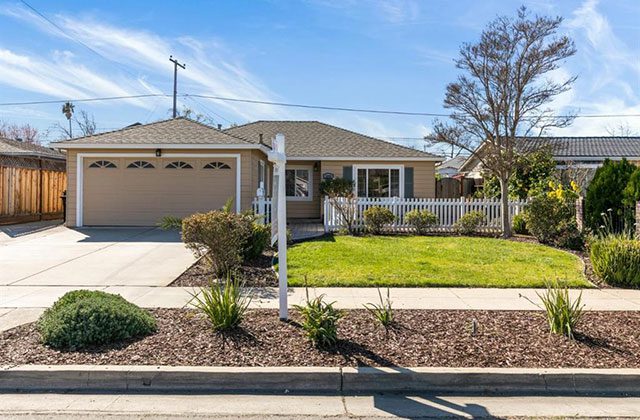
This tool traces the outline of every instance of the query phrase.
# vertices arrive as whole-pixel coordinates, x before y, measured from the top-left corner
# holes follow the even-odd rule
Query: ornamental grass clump
[[[294,307],[299,311],[303,318],[302,327],[305,332],[307,337],[312,341],[315,346],[322,348],[329,348],[336,344],[337,340],[337,323],[345,314],[333,306],[335,302],[329,303],[324,302],[324,294],[313,299],[309,299],[308,291],[305,305],[295,305]]]
[[[428,233],[433,226],[437,225],[438,221],[438,217],[433,213],[429,211],[425,210],[411,210],[404,215],[405,222],[414,227],[416,231],[419,235],[424,235]]]
[[[570,299],[569,290],[566,286],[562,287],[557,283],[547,285],[547,290],[542,293],[537,293],[542,302],[551,333],[564,335],[572,340],[575,336],[575,329],[583,314],[582,293],[581,291],[576,300]]]
[[[51,308],[47,309],[39,319],[36,325],[43,343],[57,349],[61,349],[73,351],[92,346],[110,344],[133,338],[144,336],[155,332],[157,327],[155,319],[150,313],[127,301],[120,296],[99,291],[77,290],[67,293],[55,302]]]
[[[610,234],[594,237],[589,240],[589,248],[590,258],[595,272],[602,280],[608,284],[616,286],[640,288],[640,240],[634,239],[628,234]]]
[[[378,291],[380,304],[368,303],[364,305],[365,309],[388,331],[392,325],[394,321],[394,315],[392,307],[392,303],[390,299],[390,290],[391,289],[387,288],[386,298],[383,298],[382,294],[378,288]]]
[[[200,293],[192,293],[193,300],[192,305],[203,313],[209,321],[214,331],[221,332],[231,330],[239,326],[251,301],[251,293],[243,294],[241,285],[238,279],[234,279],[228,274],[224,283],[215,282],[211,282],[209,286],[205,288],[200,288]]]

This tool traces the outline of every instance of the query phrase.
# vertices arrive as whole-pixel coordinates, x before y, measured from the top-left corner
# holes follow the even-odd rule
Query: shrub
[[[365,308],[387,331],[392,324],[394,319],[393,314],[392,303],[390,299],[390,290],[391,289],[387,288],[387,295],[385,300],[383,298],[379,288],[378,291],[380,302],[379,304],[368,303],[364,305]]]
[[[67,293],[55,302],[52,307],[46,310],[37,322],[37,328],[44,344],[60,349],[76,350],[95,345],[107,344],[150,334],[156,330],[156,322],[151,314],[126,300],[120,296],[99,291],[78,290]]]
[[[483,212],[479,211],[473,211],[466,213],[457,220],[454,224],[454,229],[458,234],[465,235],[469,235],[477,232],[479,227],[485,223],[486,218]]]
[[[212,283],[206,288],[201,288],[199,294],[192,294],[193,300],[192,305],[205,314],[211,325],[214,331],[226,331],[235,328],[239,326],[251,301],[250,295],[242,295],[242,289],[238,279],[234,279],[228,274],[224,284],[220,283]]]
[[[582,291],[576,300],[572,301],[569,295],[569,291],[567,287],[561,287],[557,284],[547,286],[547,290],[543,293],[538,295],[543,304],[551,333],[564,335],[573,340],[576,326],[582,317],[584,305],[581,303]]]
[[[620,234],[610,234],[605,236],[597,237],[592,238],[589,242],[589,248],[591,261],[595,272],[602,280],[611,285],[640,288],[640,240],[633,240],[629,236]]]
[[[375,234],[381,234],[385,225],[392,223],[395,219],[395,216],[392,211],[387,208],[379,206],[374,206],[367,209],[363,212],[364,220],[367,229],[370,233]]]
[[[423,235],[427,233],[431,227],[437,225],[438,221],[438,217],[433,213],[426,210],[411,210],[405,214],[405,221],[410,225],[414,227],[419,235]]]
[[[333,346],[337,341],[337,322],[344,316],[343,312],[334,308],[332,303],[325,303],[323,294],[310,301],[307,290],[307,298],[305,305],[295,305],[295,307],[301,314],[303,318],[302,326],[307,336],[316,346],[325,348]]]
[[[328,198],[338,217],[339,222],[344,230],[345,228],[349,234],[354,234],[354,229],[355,215],[357,210],[356,201],[354,190],[354,181],[343,178],[332,178],[334,179],[324,180],[320,184],[320,193]]]
[[[161,218],[157,224],[162,230],[180,230],[182,227],[182,219],[175,216],[168,215]]]
[[[248,239],[243,253],[245,260],[251,260],[259,257],[270,244],[271,234],[271,225],[265,224],[260,224],[255,222],[251,222],[251,235]]]
[[[224,276],[239,266],[243,260],[248,241],[252,234],[252,218],[224,211],[217,210],[206,213],[198,213],[183,219],[182,235],[183,243],[198,256],[203,256],[218,276]]]
[[[575,214],[573,197],[568,198],[563,195],[559,196],[556,194],[542,194],[533,198],[530,202],[524,217],[528,231],[541,243],[570,249],[579,250],[583,248],[584,241],[581,233],[577,228],[575,218]]]
[[[528,234],[529,232],[527,229],[525,217],[523,213],[515,214],[512,220],[512,225],[514,233],[524,235]]]
[[[622,222],[624,217],[624,192],[636,167],[625,159],[616,163],[607,159],[601,167],[597,169],[593,179],[587,188],[585,204],[585,222],[591,229],[596,230],[600,224],[601,220],[601,215],[611,209],[612,217],[616,218],[617,222]],[[617,226],[622,227],[624,223],[616,223]]]

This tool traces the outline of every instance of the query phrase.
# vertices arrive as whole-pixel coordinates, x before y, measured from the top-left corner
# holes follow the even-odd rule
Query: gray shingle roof
[[[277,133],[285,134],[286,144],[286,153],[288,157],[297,158],[345,157],[350,158],[432,158],[436,160],[442,160],[435,155],[388,142],[317,121],[259,121],[229,128],[224,131],[254,143],[259,143],[259,135],[263,134],[264,143],[271,147],[271,141]]]
[[[62,160],[66,160],[66,155],[56,150],[35,144],[12,140],[4,138],[0,138],[0,155],[15,156],[20,156],[55,159]]]
[[[467,160],[468,156],[462,155],[461,156],[457,156],[443,162],[437,166],[438,169],[451,168],[458,170],[459,170],[466,160]]]
[[[134,125],[117,130],[54,143],[58,147],[62,148],[66,145],[73,144],[103,144],[107,145],[130,144],[152,145],[175,144],[216,144],[227,145],[249,144],[249,142],[204,124],[182,117],[160,121],[148,124]]]
[[[574,157],[589,158],[587,157],[602,158],[640,157],[640,137],[528,137],[528,138],[518,138],[518,150],[524,153],[540,149],[548,146],[555,159]]]

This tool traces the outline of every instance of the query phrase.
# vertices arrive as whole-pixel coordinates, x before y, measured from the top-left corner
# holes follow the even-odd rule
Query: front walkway
[[[325,234],[324,227],[323,223],[316,220],[310,220],[303,219],[299,220],[290,220],[287,222],[287,226],[291,233],[291,236],[294,241],[300,241],[322,236]]]
[[[539,299],[536,294],[541,289],[493,289],[471,288],[392,288],[389,293],[395,309],[474,310],[540,310],[532,301],[538,303]],[[0,286],[0,331],[25,323],[34,321],[44,309],[65,293],[79,287],[53,286]],[[142,307],[181,308],[187,306],[196,289],[176,287],[108,286],[106,287],[86,287],[89,289],[100,290],[121,295],[126,299]],[[615,311],[640,311],[640,290],[602,289],[587,289],[582,291],[582,299],[587,310]],[[335,301],[337,307],[345,309],[361,309],[364,303],[379,303],[378,288],[315,288],[309,290],[311,296],[324,294],[327,302]],[[252,308],[278,308],[278,292],[276,288],[255,288],[253,292]],[[303,303],[305,299],[305,288],[289,288],[289,305]],[[572,290],[571,294],[575,297],[579,294],[580,290]]]

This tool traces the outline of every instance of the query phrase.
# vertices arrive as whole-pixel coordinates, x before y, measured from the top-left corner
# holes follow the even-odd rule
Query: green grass
[[[415,236],[409,237],[375,236],[365,237],[335,236],[297,244],[288,249],[289,286],[304,286],[306,277],[308,286],[357,286],[430,286],[463,287],[545,287],[545,280],[567,279],[569,287],[592,287],[583,274],[583,264],[579,258],[567,252],[542,245],[489,238],[455,237],[433,237]]]

